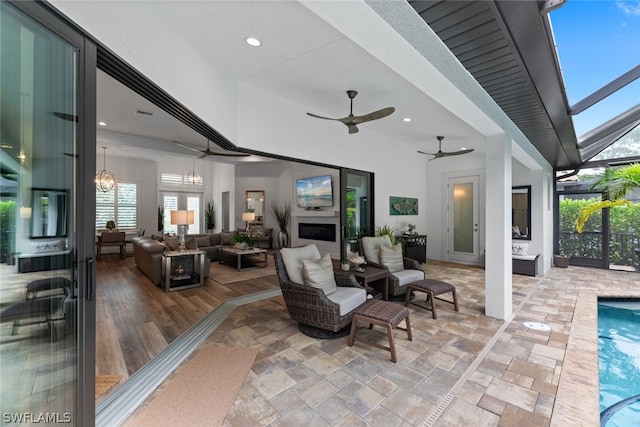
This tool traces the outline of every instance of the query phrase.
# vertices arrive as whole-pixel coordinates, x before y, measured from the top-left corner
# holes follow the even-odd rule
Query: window
[[[105,193],[96,188],[96,228],[105,228],[107,221],[111,220],[115,221],[118,228],[137,228],[137,185],[132,183],[120,183],[111,190]]]
[[[194,224],[190,224],[186,230],[186,234],[199,234],[201,231],[201,221],[202,215],[201,211],[202,201],[202,195],[194,193],[162,193],[163,206],[165,210],[164,233],[177,233],[177,224],[171,224],[171,211],[181,209],[194,210]]]

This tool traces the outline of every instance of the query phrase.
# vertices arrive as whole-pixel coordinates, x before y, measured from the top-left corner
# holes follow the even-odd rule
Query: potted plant
[[[205,213],[205,218],[206,226],[208,230],[213,230],[215,226],[215,205],[213,201],[209,201],[206,208]]]
[[[278,225],[280,229],[278,236],[278,242],[280,248],[288,247],[289,241],[289,236],[287,230],[291,215],[291,203],[287,202],[282,206],[275,202],[273,202],[271,206],[271,213],[275,218]]]
[[[395,235],[394,237],[395,230],[394,228],[389,226],[385,224],[385,225],[376,229],[376,234],[374,234],[378,237],[381,236],[388,235],[390,239],[392,244],[395,244]]]
[[[164,208],[159,206],[158,209],[157,215],[158,215],[157,221],[158,221],[157,225],[158,229],[158,232],[161,232],[163,230],[164,224],[163,226],[164,218]]]
[[[231,238],[231,242],[234,243],[235,247],[238,249],[245,249],[251,246],[252,242],[252,238],[249,235],[245,234],[236,234]]]
[[[116,226],[115,222],[112,220],[108,220],[106,224],[106,228],[110,231],[112,231]]]
[[[569,264],[570,260],[570,256],[564,255],[566,254],[560,253],[562,254],[556,254],[553,256],[554,266],[561,268],[567,268]]]

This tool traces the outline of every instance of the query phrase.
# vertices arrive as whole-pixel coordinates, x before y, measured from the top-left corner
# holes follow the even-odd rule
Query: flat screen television
[[[296,194],[297,206],[302,208],[311,209],[322,207],[329,207],[333,206],[333,201],[332,180],[331,175],[323,175],[319,176],[299,179],[296,180]]]

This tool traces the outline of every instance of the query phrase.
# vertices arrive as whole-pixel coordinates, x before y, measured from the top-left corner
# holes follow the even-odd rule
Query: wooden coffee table
[[[370,266],[366,266],[363,272],[359,272],[352,269],[348,272],[353,274],[358,282],[369,292],[371,287],[367,287],[368,284],[379,280],[384,280],[384,290],[382,294],[382,297],[385,301],[388,300],[388,272],[387,270],[374,267]]]
[[[257,248],[239,249],[232,247],[221,247],[219,250],[219,264],[230,263],[234,260],[238,271],[255,268],[263,268],[267,266],[267,250]]]

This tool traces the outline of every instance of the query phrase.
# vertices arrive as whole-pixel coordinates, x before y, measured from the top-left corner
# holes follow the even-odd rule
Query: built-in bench
[[[518,274],[530,276],[536,276],[538,271],[537,268],[537,261],[540,255],[539,253],[535,255],[512,255],[512,271],[514,274]]]
[[[70,268],[71,264],[71,250],[64,250],[66,251],[61,251],[37,253],[25,253],[17,255],[18,272],[21,273],[52,270]]]

